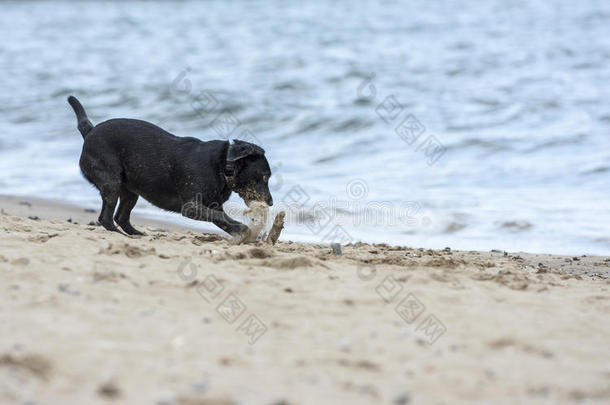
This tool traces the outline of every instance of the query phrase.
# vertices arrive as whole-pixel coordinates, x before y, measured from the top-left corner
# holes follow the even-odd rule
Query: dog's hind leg
[[[93,155],[86,150],[87,145],[86,143],[80,161],[80,167],[83,174],[90,182],[94,184],[99,191],[102,199],[102,209],[98,220],[105,229],[121,233],[114,223],[113,218],[114,213],[118,200],[121,188],[121,166],[117,159],[111,158],[102,154],[101,157]]]
[[[102,209],[98,220],[104,228],[110,231],[120,232],[118,228],[114,225],[113,216],[119,196],[120,184],[110,184],[105,184],[99,187],[100,192],[102,199]]]
[[[132,235],[145,235],[133,227],[130,222],[130,214],[132,210],[136,204],[139,196],[123,187],[122,186],[120,193],[120,200],[119,204],[118,209],[114,218],[116,222],[127,234]]]

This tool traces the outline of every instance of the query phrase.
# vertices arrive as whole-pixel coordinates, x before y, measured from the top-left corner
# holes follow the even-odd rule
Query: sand
[[[359,243],[342,247],[342,256],[333,255],[330,246],[279,241],[275,246],[264,244],[230,245],[227,237],[133,220],[148,235],[130,238],[88,224],[98,214],[40,200],[1,197],[0,226],[0,404],[277,404],[513,404],[610,403],[610,259],[603,257],[565,257],[554,255],[421,249]]]

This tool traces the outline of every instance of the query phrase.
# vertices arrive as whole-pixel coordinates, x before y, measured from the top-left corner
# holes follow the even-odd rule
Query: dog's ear
[[[262,156],[266,153],[262,148],[254,144],[247,142],[238,140],[234,140],[234,141],[229,147],[227,154],[227,161],[234,162],[239,160],[248,156]]]

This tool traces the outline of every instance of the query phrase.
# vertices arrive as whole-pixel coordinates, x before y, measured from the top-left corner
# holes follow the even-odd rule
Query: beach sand
[[[98,213],[33,198],[0,197],[0,326],[0,404],[103,404],[108,403],[177,405],[218,404],[421,404],[610,403],[610,259],[603,257],[565,257],[555,255],[422,249],[360,243],[342,247],[342,255],[333,255],[331,247],[283,241],[274,246],[259,244],[231,246],[226,236],[201,233],[135,217],[133,223],[148,235],[130,238],[89,224]]]

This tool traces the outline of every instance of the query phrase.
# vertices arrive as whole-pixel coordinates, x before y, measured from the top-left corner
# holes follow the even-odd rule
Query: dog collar
[[[235,186],[235,168],[234,161],[230,161],[229,158],[233,146],[229,140],[228,142],[229,144],[227,150],[225,158],[224,174],[225,180],[228,186],[232,191]]]

